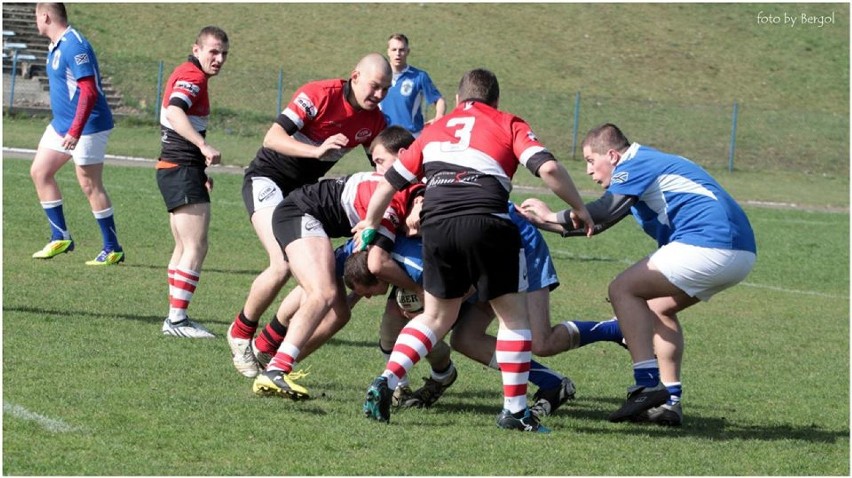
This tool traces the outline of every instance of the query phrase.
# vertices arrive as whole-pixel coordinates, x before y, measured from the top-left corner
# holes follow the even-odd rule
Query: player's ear
[[[607,150],[607,154],[609,161],[612,165],[616,165],[619,161],[621,156],[619,152],[613,149]]]

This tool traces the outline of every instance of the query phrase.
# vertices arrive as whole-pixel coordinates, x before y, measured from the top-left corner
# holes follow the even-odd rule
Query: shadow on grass
[[[205,273],[239,274],[242,275],[256,276],[261,273],[263,269],[252,270],[230,269],[224,269],[204,266],[202,270]],[[148,269],[162,271],[166,271],[166,266],[159,264],[155,265],[149,264],[123,264],[119,267],[126,268],[135,268]]]
[[[760,425],[728,420],[725,416],[714,416],[689,414],[689,408],[682,427],[666,427],[645,423],[636,423],[610,424],[607,420],[609,413],[619,407],[623,401],[618,398],[586,397],[565,404],[556,412],[555,416],[544,419],[543,424],[552,427],[556,432],[563,431],[596,434],[633,434],[639,437],[692,437],[714,441],[737,440],[779,441],[794,440],[813,443],[833,443],[849,438],[849,429],[826,429],[814,424],[807,426],[799,426],[781,423]],[[450,389],[430,410],[457,413],[472,413],[497,416],[501,399],[499,388],[491,389],[467,390],[464,395],[458,394],[454,395]],[[475,404],[465,400],[474,398],[495,398],[495,405]],[[564,421],[571,420],[598,422],[596,426],[575,426]],[[601,404],[612,404],[611,410],[601,410]]]
[[[66,309],[58,310],[54,310],[43,308],[24,306],[19,306],[15,307],[4,307],[3,312],[13,312],[33,314],[51,317],[83,317],[113,319],[134,320],[161,324],[163,322],[165,315],[158,315],[154,316],[148,315],[124,314],[117,314],[87,311],[70,310]],[[226,325],[230,325],[232,321],[212,320],[204,319],[203,323],[213,323]]]
[[[361,340],[349,340],[344,338],[332,337],[322,346],[339,345],[356,347],[377,348],[378,346],[378,342],[374,340],[373,341]]]

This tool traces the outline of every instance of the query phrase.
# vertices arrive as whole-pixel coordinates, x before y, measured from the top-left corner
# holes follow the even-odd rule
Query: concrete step
[[[31,94],[40,98],[44,95],[48,95],[47,103],[49,104],[49,88],[46,66],[47,54],[49,39],[38,34],[35,16],[35,5],[31,3],[2,3],[3,30],[12,31],[16,34],[3,40],[10,42],[27,44],[27,48],[18,54],[29,54],[35,56],[36,60],[18,64],[18,82],[25,84],[20,91],[22,95],[31,90],[41,92]],[[105,96],[111,107],[115,109],[121,106],[121,94],[114,89],[110,78],[102,78],[101,81]],[[7,79],[11,71],[11,59],[5,58],[2,70]],[[18,87],[16,83],[16,104],[19,100]],[[103,70],[103,59],[99,59]],[[29,101],[39,103],[39,99]],[[8,80],[3,86],[7,88]],[[8,101],[8,97],[3,101]]]

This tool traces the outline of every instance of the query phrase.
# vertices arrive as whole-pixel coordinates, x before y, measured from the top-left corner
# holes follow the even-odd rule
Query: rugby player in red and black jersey
[[[253,227],[269,257],[269,265],[253,281],[244,305],[229,328],[227,335],[235,367],[242,375],[255,378],[259,370],[250,348],[250,342],[257,329],[259,319],[273,301],[289,276],[288,266],[272,231],[271,219],[274,208],[293,190],[303,185],[315,183],[331,169],[347,152],[360,145],[366,149],[386,125],[378,104],[384,98],[391,83],[391,69],[386,59],[378,54],[369,54],[360,60],[348,79],[323,80],[309,83],[298,89],[268,131],[261,147],[245,172],[242,194]]]
[[[213,184],[204,171],[207,166],[220,163],[222,154],[205,140],[210,109],[207,85],[209,78],[219,74],[228,54],[229,42],[227,34],[219,27],[209,26],[202,29],[192,47],[192,55],[172,72],[166,85],[160,118],[162,151],[157,166],[157,182],[170,216],[170,224],[175,245],[168,267],[169,297],[170,311],[162,326],[162,334],[190,338],[213,338],[213,334],[196,322],[189,319],[186,312],[197,286],[208,247],[207,240],[211,211],[209,194]]]
[[[348,320],[349,307],[346,302],[345,287],[338,277],[331,238],[351,237],[353,227],[363,218],[372,195],[383,176],[374,172],[363,172],[336,179],[323,180],[294,190],[275,208],[271,224],[273,231],[291,271],[298,281],[302,297],[297,310],[290,321],[282,341],[275,351],[260,349],[261,353],[274,354],[265,370],[259,373],[253,385],[253,391],[260,395],[276,395],[299,399],[309,397],[308,389],[294,382],[300,376],[290,374],[303,349],[315,333],[318,326],[331,310]],[[391,263],[390,255],[397,232],[403,225],[412,197],[423,184],[412,184],[394,194],[379,221],[376,246],[385,251]],[[388,290],[385,281],[381,290],[368,291],[366,295],[383,294]],[[397,266],[399,277],[405,277],[405,273]]]
[[[391,395],[397,383],[448,331],[457,318],[462,300],[472,285],[477,288],[479,296],[489,301],[499,321],[495,356],[502,372],[504,403],[497,420],[498,427],[525,431],[548,432],[527,407],[526,394],[531,354],[531,332],[527,315],[525,293],[527,286],[525,258],[518,229],[508,217],[506,206],[512,186],[511,181],[519,163],[525,166],[577,212],[577,228],[583,223],[590,234],[593,224],[568,172],[538,140],[527,123],[518,117],[498,110],[499,86],[495,75],[488,70],[476,69],[465,73],[459,85],[456,108],[429,127],[399,158],[385,175],[373,196],[365,219],[355,229],[362,244],[367,245],[395,191],[426,178],[427,184],[421,216],[421,229],[423,248],[425,307],[423,313],[410,321],[400,334],[384,372],[371,383],[363,409],[368,418],[389,422]]]

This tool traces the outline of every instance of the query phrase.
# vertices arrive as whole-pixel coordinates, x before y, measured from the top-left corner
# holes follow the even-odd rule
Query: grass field
[[[370,51],[384,52],[386,37],[401,30],[412,38],[411,64],[427,69],[445,96],[451,99],[462,71],[481,65],[496,71],[501,83],[501,107],[523,116],[569,169],[588,200],[599,194],[569,150],[574,94],[582,91],[580,134],[604,120],[619,123],[633,140],[690,157],[709,169],[744,205],[758,234],[759,262],[746,282],[682,314],[687,343],[684,374],[686,426],[676,429],[608,423],[605,417],[620,404],[632,379],[628,354],[617,346],[600,343],[541,361],[575,380],[579,397],[544,422],[554,430],[549,437],[503,432],[493,424],[501,403],[499,375],[458,356],[459,380],[432,410],[397,412],[388,426],[366,421],[359,413],[367,385],[383,366],[376,344],[381,300],[362,301],[345,329],[303,364],[312,368],[304,383],[319,398],[301,403],[254,397],[250,381],[235,373],[223,335],[266,259],[245,215],[240,193],[241,176],[216,168],[210,250],[190,313],[220,337],[206,342],[164,338],[159,330],[167,309],[166,264],[173,244],[151,167],[108,167],[106,177],[128,263],[99,271],[82,264],[99,252],[101,236],[69,167],[59,173],[68,221],[78,250],[42,263],[29,258],[49,236],[28,172],[30,162],[3,155],[3,474],[17,475],[850,475],[849,260],[849,4],[828,4],[361,4],[193,3],[69,3],[71,23],[92,40],[102,66],[129,103],[145,114],[120,121],[110,141],[109,154],[155,158],[159,151],[158,128],[152,120],[158,61],[170,69],[183,60],[197,31],[206,24],[221,24],[231,35],[231,56],[221,76],[211,81],[213,114],[209,138],[231,167],[249,164],[276,112],[276,75],[284,70],[285,100],[306,80],[346,76],[358,58]],[[618,272],[653,249],[654,243],[629,220],[593,240],[547,237],[563,284],[552,297],[554,319],[605,320],[612,314],[605,300],[607,284]],[[46,124],[46,118],[3,117],[3,147],[35,148]],[[759,24],[758,13],[832,16],[835,22],[824,27]],[[726,171],[732,102],[741,104],[736,171]],[[355,151],[335,168],[334,175],[364,169],[363,153]],[[527,172],[517,174],[518,185],[539,185]],[[411,374],[416,385],[429,369],[420,363]]]
[[[135,141],[110,143],[116,153],[153,158],[158,154],[157,131],[153,123],[159,61],[165,64],[165,75],[188,55],[190,44],[201,27],[212,22],[228,30],[231,40],[230,57],[221,75],[210,82],[212,107],[210,141],[222,149],[226,163],[245,165],[250,161],[277,112],[278,71],[283,71],[285,102],[301,84],[311,80],[347,76],[360,56],[372,51],[385,52],[387,36],[401,30],[412,39],[410,63],[428,70],[451,106],[461,73],[473,67],[486,67],[496,72],[501,84],[501,107],[527,119],[544,142],[562,160],[570,160],[575,93],[582,93],[578,134],[605,121],[617,122],[633,140],[683,155],[711,169],[724,170],[728,165],[733,103],[740,106],[735,163],[737,171],[760,175],[777,172],[799,175],[828,192],[841,182],[848,198],[849,147],[849,5],[840,3],[804,4],[687,4],[507,3],[503,4],[405,3],[388,4],[210,3],[76,3],[68,5],[71,22],[93,42],[103,69],[129,105],[140,108],[145,115],[119,127],[134,130]],[[833,24],[788,26],[758,23],[758,14],[808,16],[833,17]],[[4,146],[33,146],[4,131]]]
[[[348,327],[304,363],[313,373],[303,381],[318,398],[302,403],[254,397],[250,382],[233,371],[224,334],[256,274],[264,265],[264,255],[247,221],[240,196],[241,175],[216,173],[209,255],[190,313],[221,337],[203,342],[162,337],[159,328],[167,310],[165,267],[172,244],[152,168],[109,167],[106,177],[128,263],[97,271],[82,264],[101,248],[96,226],[69,167],[60,172],[69,224],[78,250],[43,263],[29,257],[47,238],[47,227],[28,176],[29,161],[6,159],[3,163],[3,474],[11,475],[849,475],[849,214],[746,207],[756,231],[760,250],[757,266],[745,283],[681,315],[688,340],[684,372],[686,426],[676,429],[608,423],[605,416],[618,406],[631,379],[629,356],[618,346],[600,343],[542,361],[572,377],[578,386],[578,398],[545,421],[554,431],[549,437],[503,432],[493,425],[501,400],[498,375],[463,358],[456,358],[461,378],[432,410],[396,413],[388,426],[361,418],[364,389],[383,366],[376,345],[380,300],[359,304]],[[612,314],[604,298],[609,279],[655,246],[632,222],[628,221],[593,239],[547,238],[563,284],[553,295],[555,319],[604,320]],[[429,371],[420,363],[411,374],[416,385]]]

